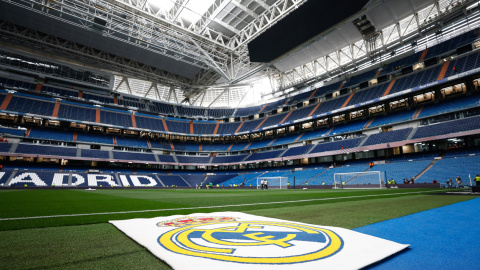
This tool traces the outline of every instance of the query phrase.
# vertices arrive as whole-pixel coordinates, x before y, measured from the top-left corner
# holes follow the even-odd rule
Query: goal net
[[[267,189],[287,189],[288,187],[287,183],[288,181],[288,177],[260,177],[258,178],[257,179],[257,189],[262,189],[262,180],[266,180],[267,182]]]
[[[364,172],[337,173],[334,174],[334,181],[335,189],[344,189],[373,188],[385,188],[385,172],[375,171],[368,171]]]

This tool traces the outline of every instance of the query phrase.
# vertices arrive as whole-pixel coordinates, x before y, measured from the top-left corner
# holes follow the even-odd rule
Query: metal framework
[[[164,25],[141,14],[136,13],[132,10],[123,9],[107,1],[99,0],[62,0],[58,1],[40,0],[18,0],[10,3],[32,11],[69,23],[78,27],[91,28],[95,25],[95,20],[101,19],[105,21],[105,26],[102,31],[104,35],[154,52],[201,68],[215,67],[211,58],[206,56],[196,45],[191,42],[192,38],[190,35]],[[226,61],[228,56],[217,50],[209,43],[199,41],[203,49],[213,53],[219,62]],[[61,17],[75,18],[75,21],[62,19]],[[59,12],[63,16],[58,16],[54,11]]]
[[[2,38],[18,45],[22,44],[28,47],[39,47],[43,50],[57,56],[62,55],[67,58],[73,55],[80,61],[85,63],[89,63],[97,69],[101,65],[103,71],[116,72],[127,75],[134,78],[139,78],[145,80],[154,80],[166,84],[172,84],[186,87],[190,86],[190,79],[167,72],[121,57],[104,52],[87,46],[83,46],[73,42],[59,38],[3,21],[0,24],[0,31]]]
[[[203,106],[211,106],[226,98],[229,105],[236,103],[231,97],[238,97],[240,103],[253,88],[249,85],[241,85],[244,80],[261,71],[268,69],[272,91],[269,95],[284,94],[289,89],[300,84],[308,85],[324,79],[368,66],[369,58],[373,54],[388,51],[421,34],[423,30],[437,23],[452,13],[457,12],[476,0],[437,0],[432,4],[406,17],[379,31],[376,39],[368,41],[361,40],[290,70],[281,73],[269,64],[250,63],[247,43],[308,0],[277,0],[273,1],[255,0],[215,0],[198,21],[192,22],[182,19],[181,15],[191,0],[171,0],[172,4],[169,9],[165,9],[148,0],[0,0],[22,8],[83,29],[97,29],[103,35],[127,44],[200,68],[195,77],[190,79],[164,71],[121,57],[6,22],[0,22],[0,34],[11,43],[35,47],[66,58],[70,57],[93,66],[102,66],[103,70],[113,72],[121,80],[115,84],[116,89],[124,89],[128,93],[177,102],[182,102],[186,96],[192,105]],[[129,85],[129,78],[137,78],[148,82],[149,87],[139,92]],[[213,91],[219,95],[210,99],[209,91]],[[100,18],[106,25],[96,24]]]
[[[242,80],[245,73],[251,76],[251,70],[257,68],[261,65],[250,63],[246,43],[252,39],[307,0],[278,0],[269,5],[263,1],[243,1],[223,0],[215,0],[198,22],[190,23],[181,19],[179,15],[190,0],[172,0],[173,4],[169,10],[159,8],[147,0],[0,0],[9,4],[85,29],[101,29],[103,35],[134,46],[201,68],[201,72],[192,80],[155,70],[131,61],[63,40],[28,29],[20,29],[14,25],[2,25],[2,32],[11,38],[25,38],[31,43],[41,43],[49,48],[54,47],[57,52],[84,57],[100,57],[99,61],[110,62],[117,65],[117,69],[110,66],[113,71],[127,70],[125,75],[152,80],[184,88],[189,95],[200,93],[204,87],[214,85],[221,77],[228,85]],[[233,37],[212,27],[212,22],[220,25],[233,33]],[[232,16],[233,13],[225,12],[227,6],[231,9],[237,8],[244,13]],[[100,27],[96,23],[99,19],[106,23]]]
[[[172,0],[174,4],[171,10],[164,10],[153,7],[148,0],[105,0],[112,3],[117,1],[140,10],[145,13],[174,26],[181,27],[181,31],[187,30],[188,32],[202,37],[208,40],[231,50],[235,50],[240,46],[245,45],[251,40],[260,34],[270,26],[307,1],[308,0],[279,0],[270,5],[262,0],[250,0],[248,5],[243,5],[239,0],[216,0],[199,21],[193,24],[189,24],[179,18],[178,14],[181,9],[185,8],[185,4],[190,0]],[[234,5],[242,10],[254,19],[243,28],[226,22],[221,18],[217,17],[224,8],[230,4]],[[213,20],[236,34],[232,38],[223,33],[208,26]]]
[[[271,94],[280,93],[285,93],[286,90],[296,85],[324,79],[332,76],[334,72],[339,73],[349,72],[363,63],[366,68],[365,62],[370,62],[369,56],[377,52],[386,52],[392,48],[401,45],[410,38],[421,35],[423,29],[435,24],[446,16],[455,11],[463,10],[469,3],[476,2],[469,0],[437,0],[432,4],[399,21],[396,22],[378,32],[379,36],[375,40],[375,44],[371,45],[368,40],[360,40],[343,48],[293,69],[271,75],[271,79],[275,85],[275,89]]]
[[[240,46],[245,45],[250,41],[263,32],[269,27],[276,22],[307,1],[305,0],[283,0],[275,2],[272,6],[268,6],[263,0],[256,0],[257,3],[262,6],[265,10],[257,19],[253,21],[244,28],[242,30],[239,34],[232,38],[228,44],[232,48],[236,48]]]

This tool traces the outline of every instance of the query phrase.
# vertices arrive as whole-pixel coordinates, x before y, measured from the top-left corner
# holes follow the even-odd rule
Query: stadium
[[[197,266],[189,259],[206,258],[209,269],[359,269],[476,269],[480,263],[475,252],[478,227],[480,156],[480,0],[373,0],[367,1],[253,0],[0,0],[0,238],[2,269],[151,269],[193,269]],[[334,252],[335,233],[320,231],[330,241],[314,260],[310,251],[297,251],[308,257],[308,266],[287,256],[259,258],[249,254],[224,264],[217,247],[230,239],[233,246],[271,244],[282,254],[283,249],[311,239],[298,233],[298,242],[288,242],[289,234],[262,235],[248,217],[265,217],[264,228],[286,222],[299,222],[287,228],[307,234],[319,234],[309,226],[333,226],[411,246],[364,262],[359,255],[335,261],[336,255],[350,249],[351,240],[340,238]],[[212,247],[195,239],[209,226],[179,237],[153,239],[164,248],[186,242],[184,250],[172,252],[187,255],[185,260],[158,254],[115,221],[161,218],[154,223],[161,226],[201,226],[209,213],[223,213],[211,226],[221,226],[199,238],[212,240]],[[249,233],[234,241],[224,235],[241,230],[220,225],[239,220],[243,213]],[[358,260],[362,263],[340,264]]]

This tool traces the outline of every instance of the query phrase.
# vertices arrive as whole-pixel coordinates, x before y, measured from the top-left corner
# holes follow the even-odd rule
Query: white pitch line
[[[225,205],[209,206],[195,207],[179,208],[163,209],[141,210],[128,211],[108,212],[94,213],[72,214],[57,215],[43,216],[21,217],[9,218],[0,218],[0,221],[24,220],[66,217],[90,216],[101,215],[106,215],[125,214],[134,213],[157,212],[161,212],[183,210],[188,210],[218,208],[232,207],[251,206],[257,205],[276,204],[294,203],[303,202],[319,201],[332,200],[342,199],[359,198],[397,195],[412,194],[432,192],[437,191],[435,190],[431,191],[427,191],[409,192],[404,193],[382,194],[355,196],[344,197],[326,198],[315,199],[301,200],[291,201],[269,202],[255,203],[245,204]]]

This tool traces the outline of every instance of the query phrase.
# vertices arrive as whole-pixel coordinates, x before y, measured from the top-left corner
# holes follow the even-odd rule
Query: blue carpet
[[[387,259],[369,267],[368,269],[454,269],[480,269],[480,198],[475,199],[414,214],[354,229],[356,231],[401,243],[412,245],[408,249]]]

